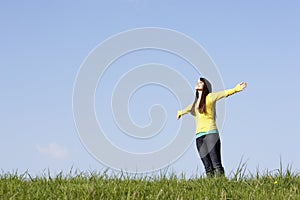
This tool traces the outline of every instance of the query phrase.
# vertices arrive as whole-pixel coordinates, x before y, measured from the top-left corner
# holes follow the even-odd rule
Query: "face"
[[[204,82],[200,80],[199,79],[196,83],[195,88],[197,90],[202,90],[204,86]]]

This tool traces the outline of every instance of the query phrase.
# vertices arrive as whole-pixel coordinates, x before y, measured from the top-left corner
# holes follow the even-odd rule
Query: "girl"
[[[227,97],[237,92],[244,90],[248,85],[244,82],[238,84],[235,88],[222,91],[214,93],[215,92],[211,92],[211,85],[208,80],[204,78],[200,78],[197,82],[195,86],[196,94],[194,102],[182,110],[178,111],[177,116],[178,120],[181,116],[190,112],[194,116],[196,124],[196,144],[198,152],[204,165],[207,176],[224,175],[224,169],[222,165],[221,158],[221,144],[218,130],[216,125],[215,116],[215,105],[216,101],[222,98]]]

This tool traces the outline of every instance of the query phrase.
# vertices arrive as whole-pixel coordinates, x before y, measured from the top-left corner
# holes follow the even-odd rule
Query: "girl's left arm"
[[[211,95],[212,101],[216,101],[225,97],[227,97],[231,95],[241,91],[245,89],[247,87],[247,83],[245,82],[241,82],[241,83],[236,85],[236,87],[222,91],[214,93],[211,93]]]

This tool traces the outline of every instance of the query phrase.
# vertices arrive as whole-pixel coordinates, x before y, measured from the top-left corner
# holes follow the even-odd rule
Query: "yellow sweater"
[[[206,98],[206,114],[203,113],[203,114],[199,112],[197,104],[195,107],[196,112],[195,113],[196,130],[196,134],[202,132],[207,132],[212,130],[216,130],[217,128],[215,120],[215,102],[218,100],[231,95],[242,90],[240,84],[238,84],[235,88],[222,91],[209,93]],[[193,104],[188,105],[185,109],[178,111],[177,115],[181,116],[190,112]]]

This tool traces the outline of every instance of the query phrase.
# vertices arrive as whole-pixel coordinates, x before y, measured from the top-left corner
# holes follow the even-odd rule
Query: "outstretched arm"
[[[242,82],[239,84],[237,84],[235,88],[227,90],[225,90],[225,93],[226,97],[230,96],[230,95],[234,94],[243,90],[247,87],[247,83],[246,82]]]
[[[177,118],[176,116],[177,120],[180,119],[181,116],[190,112],[192,108],[192,105],[194,104],[190,104],[190,105],[183,109],[184,110],[179,110],[177,113]]]
[[[242,91],[247,87],[247,83],[245,82],[240,82],[242,83],[235,85],[237,86],[231,89],[226,90],[214,93],[212,93],[212,100],[215,101],[216,101],[222,98],[227,97],[238,92]]]

